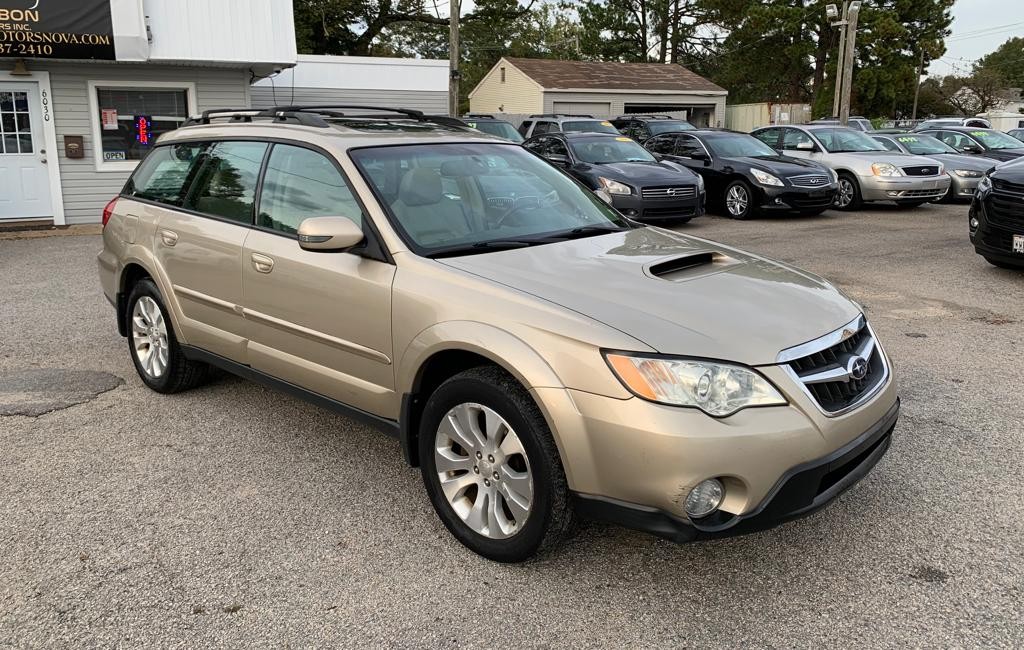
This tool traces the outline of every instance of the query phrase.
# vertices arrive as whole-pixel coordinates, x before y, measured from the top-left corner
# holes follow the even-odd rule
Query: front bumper
[[[939,176],[926,176],[884,177],[871,175],[858,177],[863,201],[894,201],[898,202],[911,201],[933,201],[942,198],[949,189],[951,182],[950,177],[944,173]]]
[[[1024,236],[1024,213],[1020,217],[1008,219],[994,216],[989,209],[988,203],[991,196],[991,192],[974,197],[969,212],[969,234],[976,253],[987,258],[1024,269],[1024,253],[1013,251],[1013,241],[1015,236]],[[970,228],[970,219],[978,219],[978,228]]]
[[[660,510],[608,499],[576,494],[576,508],[581,515],[644,531],[677,542],[741,535],[771,528],[785,522],[804,517],[819,511],[866,476],[888,450],[899,413],[898,400],[886,414],[866,431],[848,444],[826,456],[793,467],[782,476],[762,502],[748,514],[720,517],[718,512],[707,520],[691,521]]]
[[[981,178],[968,178],[959,176],[954,173],[950,172],[949,176],[951,180],[951,196],[954,198],[967,199],[971,199],[974,195]]]
[[[758,203],[762,211],[791,211],[806,212],[827,209],[834,204],[838,190],[838,182],[815,188],[800,188],[789,186],[780,187],[776,186],[755,186]]]
[[[705,193],[697,192],[695,196],[684,199],[646,199],[637,194],[625,195],[612,195],[612,205],[620,212],[631,219],[643,222],[651,222],[693,218],[704,215]]]

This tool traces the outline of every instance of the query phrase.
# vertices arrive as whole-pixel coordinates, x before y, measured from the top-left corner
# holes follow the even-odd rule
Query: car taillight
[[[119,197],[115,197],[106,205],[102,213],[102,226],[105,227],[113,213],[115,207]]]

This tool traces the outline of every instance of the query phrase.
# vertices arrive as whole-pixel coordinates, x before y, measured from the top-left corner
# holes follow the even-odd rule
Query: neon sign
[[[152,122],[150,116],[135,116],[134,123],[134,128],[136,135],[136,139],[141,146],[150,146],[152,135],[151,131],[152,127]]]

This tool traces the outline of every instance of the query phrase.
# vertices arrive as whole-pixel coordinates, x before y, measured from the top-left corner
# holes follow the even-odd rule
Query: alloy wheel
[[[735,185],[729,188],[726,197],[726,204],[728,212],[734,216],[741,216],[746,212],[749,201],[749,198],[746,189],[740,185]]]
[[[836,205],[841,208],[846,208],[852,203],[854,195],[855,189],[852,182],[850,180],[843,178],[839,178],[839,192],[836,201]]]
[[[462,403],[450,409],[442,419],[435,436],[434,461],[442,493],[457,516],[476,533],[491,539],[504,539],[515,535],[522,527],[530,514],[533,500],[534,486],[529,460],[519,437],[507,421],[494,410],[478,403]]]
[[[161,377],[167,369],[169,355],[168,336],[166,324],[159,306],[152,297],[144,295],[137,300],[132,311],[132,337],[135,354],[139,364],[148,377],[155,379]]]

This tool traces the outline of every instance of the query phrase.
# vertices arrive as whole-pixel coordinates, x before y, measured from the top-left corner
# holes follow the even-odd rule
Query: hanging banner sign
[[[101,108],[101,122],[103,130],[118,130],[118,113],[116,109]]]
[[[0,0],[0,58],[51,59],[96,59],[115,60],[115,52],[111,14],[110,0]]]

